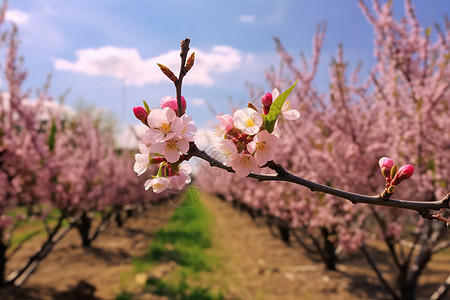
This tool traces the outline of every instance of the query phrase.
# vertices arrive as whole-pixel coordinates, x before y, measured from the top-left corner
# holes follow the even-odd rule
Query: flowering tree
[[[300,68],[295,66],[293,60],[278,41],[277,47],[282,59],[282,67],[267,76],[274,87],[291,86],[278,96],[278,91],[264,95],[258,108],[253,104],[230,115],[217,116],[220,122],[210,146],[221,154],[216,158],[198,149],[194,142],[183,141],[181,126],[185,105],[181,99],[182,80],[194,63],[194,55],[188,58],[189,40],[181,41],[181,69],[178,77],[170,70],[160,64],[161,69],[176,86],[178,102],[172,98],[170,107],[164,100],[155,115],[147,106],[134,109],[136,116],[148,127],[146,144],[136,162],[136,171],[142,175],[150,164],[158,162],[160,172],[146,184],[157,192],[172,186],[170,177],[181,176],[183,184],[190,179],[180,174],[179,165],[194,156],[204,159],[211,165],[233,173],[220,182],[220,189],[226,197],[235,198],[282,220],[294,228],[303,227],[314,239],[316,230],[324,239],[325,250],[334,254],[337,246],[355,251],[360,248],[393,298],[411,298],[419,276],[433,253],[449,245],[442,239],[446,223],[445,210],[449,208],[450,196],[448,190],[449,138],[448,97],[449,89],[446,75],[448,63],[448,40],[439,30],[436,42],[431,44],[428,29],[423,36],[409,1],[405,1],[408,14],[403,22],[393,20],[389,2],[382,7],[374,0],[375,17],[361,1],[362,8],[375,28],[377,64],[366,81],[359,82],[357,68],[348,81],[346,73],[348,65],[344,60],[343,47],[340,48],[330,67],[331,84],[329,95],[322,95],[311,86],[317,67],[324,31],[319,29],[314,40],[314,51],[310,64],[305,58]],[[372,259],[366,246],[365,231],[374,232],[373,225],[379,226],[379,235],[388,247],[398,269],[398,285],[394,288],[388,284]],[[299,120],[302,130],[293,130],[284,119],[297,119],[300,113],[290,107],[297,107],[304,117]],[[412,238],[412,246],[406,253],[399,241]],[[281,184],[280,181],[298,184],[320,193],[308,193],[291,184]],[[254,181],[240,180],[241,176],[275,183],[262,185]],[[440,220],[444,222],[425,222],[410,211],[417,211],[423,218]],[[409,164],[398,167],[386,155],[393,157]],[[403,183],[405,189],[399,189],[397,185],[411,177],[414,184]],[[392,199],[394,191],[407,200]],[[413,251],[418,244],[422,245],[417,256]],[[166,118],[154,119],[163,112]],[[414,168],[420,172],[418,176],[413,176]],[[364,202],[370,206],[352,205]],[[379,169],[385,180],[382,184]],[[344,202],[337,198],[347,199],[351,202]],[[302,179],[306,176],[314,181]],[[285,167],[298,175],[288,172]],[[164,143],[169,146],[154,145]],[[290,103],[286,100],[290,94]]]
[[[97,120],[85,114],[73,115],[64,114],[62,105],[54,103],[48,93],[48,83],[39,91],[36,100],[30,100],[32,93],[23,91],[22,84],[27,74],[22,68],[22,60],[19,56],[18,30],[14,25],[2,30],[0,46],[6,48],[2,71],[5,89],[0,94],[0,283],[0,287],[13,284],[19,285],[27,279],[58,242],[74,227],[78,228],[84,244],[88,244],[100,234],[112,220],[119,219],[121,209],[125,207],[128,209],[153,203],[158,199],[157,195],[143,191],[137,187],[143,184],[142,178],[136,178],[131,168],[134,159],[130,153],[114,148],[112,134],[107,135],[99,128]],[[29,238],[17,244],[12,240],[18,229],[30,219],[42,220],[46,236],[40,248],[23,262],[21,266],[16,269],[7,268],[7,263]],[[92,229],[91,223],[95,213],[102,214],[102,219],[97,227]],[[0,25],[5,26],[4,17],[7,7],[5,2],[0,9]]]

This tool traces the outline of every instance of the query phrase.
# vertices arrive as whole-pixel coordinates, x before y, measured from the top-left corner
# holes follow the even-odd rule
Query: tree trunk
[[[87,213],[83,213],[79,221],[77,222],[76,227],[79,233],[82,240],[82,246],[85,247],[90,247],[91,245],[92,240],[89,238],[89,234],[91,226],[92,220],[87,215]]]
[[[5,243],[4,245],[3,238],[3,229],[4,228],[0,229],[0,287],[5,285],[6,283],[6,277],[5,279],[6,273],[5,275],[6,269],[6,253],[7,247]]]
[[[278,229],[282,240],[285,244],[290,245],[290,239],[289,228],[286,226],[279,224],[278,225]]]
[[[337,258],[334,245],[329,239],[330,234],[329,233],[328,229],[322,226],[321,231],[324,241],[324,250],[326,258],[325,263],[327,269],[335,271],[336,270]]]

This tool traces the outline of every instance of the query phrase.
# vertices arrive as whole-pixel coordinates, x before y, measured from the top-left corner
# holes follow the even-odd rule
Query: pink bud
[[[271,107],[269,106],[272,104],[273,98],[271,93],[269,92],[267,92],[262,98],[262,102],[263,106]]]
[[[384,157],[379,160],[379,164],[380,168],[384,168],[383,167],[388,169],[389,170],[393,167],[395,163],[394,162],[393,160],[387,157]]]
[[[400,182],[409,178],[413,175],[414,171],[414,166],[410,164],[406,165],[405,165],[400,168],[399,169],[392,182],[392,185],[398,185]]]
[[[413,175],[414,171],[414,166],[410,164],[402,166],[399,170],[398,169],[397,175],[400,180],[404,180],[409,178]]]
[[[161,108],[169,107],[177,113],[178,116],[178,106],[177,99],[173,97],[167,96],[161,100]],[[182,113],[183,115],[186,109],[186,101],[184,97],[182,95],[181,99]]]
[[[147,117],[149,113],[142,107],[138,106],[133,108],[133,112],[136,118],[140,120],[143,123],[148,126],[147,121]]]
[[[227,114],[222,114],[224,115],[220,115],[216,116],[218,120],[219,120],[221,124],[225,129],[226,132],[228,132],[234,128],[233,118],[231,115]]]
[[[395,164],[393,160],[387,157],[384,157],[379,160],[379,165],[382,173],[385,178],[389,181],[391,178],[390,173],[391,169],[394,165]]]

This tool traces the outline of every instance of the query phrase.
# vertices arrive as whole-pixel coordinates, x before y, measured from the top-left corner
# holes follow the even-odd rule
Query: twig
[[[182,110],[181,97],[182,97],[181,91],[182,87],[182,83],[183,79],[187,72],[185,67],[187,56],[189,50],[189,46],[190,40],[187,38],[181,42],[181,52],[180,54],[181,58],[181,62],[180,71],[178,79],[174,83],[176,88],[177,96],[178,113],[180,117],[181,117],[183,113]]]

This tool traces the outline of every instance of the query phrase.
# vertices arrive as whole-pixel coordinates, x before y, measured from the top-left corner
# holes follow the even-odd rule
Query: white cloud
[[[158,68],[156,63],[160,63],[168,67],[177,75],[179,66],[179,51],[170,51],[157,56],[145,59],[143,59],[137,49],[131,48],[120,48],[112,46],[105,46],[95,49],[91,48],[81,49],[76,51],[77,60],[73,62],[63,59],[55,59],[54,66],[56,70],[65,71],[71,71],[93,76],[108,76],[124,80],[126,84],[130,85],[141,86],[151,83],[156,83],[163,82],[168,80]],[[189,77],[184,83],[188,85],[211,85],[215,82],[211,74],[229,72],[239,68],[243,59],[241,53],[236,49],[232,47],[223,45],[217,45],[212,48],[210,52],[204,52],[198,49],[190,50],[196,52],[195,64],[189,73]]]
[[[24,12],[20,10],[16,9],[10,9],[6,11],[5,19],[14,23],[17,25],[26,25],[29,21],[29,16]]]
[[[255,21],[256,17],[253,15],[244,14],[239,17],[239,21],[245,23],[250,23]]]
[[[203,99],[197,98],[192,100],[193,105],[197,106],[201,106],[205,105],[206,101]]]

